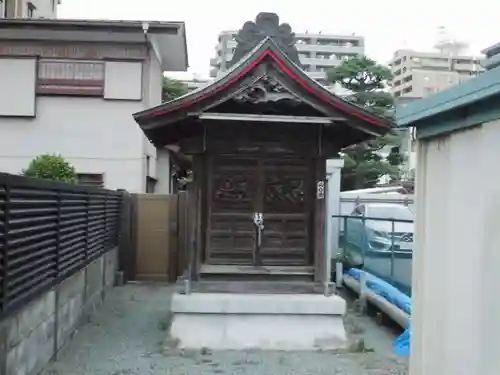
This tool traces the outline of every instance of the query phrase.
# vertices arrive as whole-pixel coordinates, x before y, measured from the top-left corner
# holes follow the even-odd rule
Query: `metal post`
[[[343,219],[343,223],[344,233],[342,247],[342,254],[345,255],[346,253],[347,241],[346,243],[347,237],[347,220],[348,220],[347,216],[344,216]]]
[[[55,265],[56,273],[56,277],[59,277],[61,272],[60,267],[60,258],[61,228],[61,218],[62,204],[61,191],[57,190],[57,219],[56,250]],[[54,359],[57,360],[58,358],[59,340],[57,332],[59,332],[59,292],[58,290],[54,293],[55,299],[54,330],[55,334],[54,335],[53,345]],[[84,295],[84,301],[87,300],[85,295],[87,290],[87,286],[85,282]],[[86,276],[86,269],[83,274]]]
[[[331,296],[331,287],[332,277],[331,273],[332,255],[332,245],[331,236],[334,235],[332,229],[330,213],[328,201],[327,202],[325,213],[325,223],[324,227],[325,245],[325,268],[324,291],[324,296]],[[330,177],[331,176],[327,176],[326,183],[324,187],[324,196],[328,197],[329,191],[331,191],[331,187],[329,187]]]
[[[340,260],[338,257],[336,260],[336,275],[335,284],[338,289],[343,287],[343,260],[345,259],[346,249],[346,245],[347,223],[347,216],[342,217],[343,221],[343,227],[344,233],[343,242],[339,244],[338,248],[340,251],[338,255],[340,255]],[[338,227],[338,233],[340,233],[340,224]]]
[[[342,217],[344,232],[344,236],[340,242],[339,240],[339,251],[340,259],[337,259],[337,263],[335,265],[335,285],[338,289],[344,287],[344,263],[343,263],[346,258],[347,250],[347,215]],[[340,224],[338,232],[340,235]]]
[[[89,233],[90,213],[90,193],[86,192],[85,195],[85,204],[86,216],[85,237],[84,260],[85,265],[86,265],[89,258]]]
[[[361,220],[362,220],[362,224],[363,232],[362,230],[363,235],[362,242],[361,241],[362,247],[361,251],[362,259],[362,264],[364,269],[366,250],[367,242],[366,232],[366,220],[364,216],[363,216]]]
[[[12,204],[11,201],[11,185],[7,182],[4,187],[5,189],[4,217],[4,227],[3,250],[2,258],[3,264],[2,263],[3,273],[3,279],[1,283],[2,293],[1,303],[0,305],[2,314],[6,314],[5,313],[9,304],[9,293],[8,289],[9,275],[9,257],[8,257],[10,241],[10,209]]]
[[[394,282],[394,264],[395,260],[394,237],[395,225],[395,221],[396,220],[392,219],[391,224],[392,224],[391,237],[391,257],[390,274],[390,278],[392,285]]]
[[[367,293],[368,291],[366,278],[367,278],[366,272],[363,269],[360,273],[360,281],[359,279],[360,285],[360,293],[359,298],[361,310],[363,312],[365,312],[367,307]]]

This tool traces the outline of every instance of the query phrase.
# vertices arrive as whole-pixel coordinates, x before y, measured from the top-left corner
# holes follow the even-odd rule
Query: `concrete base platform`
[[[194,293],[189,295],[174,294],[172,302],[173,319],[170,335],[179,340],[180,348],[197,349],[204,348],[237,350],[246,349],[303,350],[328,349],[336,349],[346,347],[347,340],[342,318],[346,309],[346,302],[336,294],[328,297],[321,295],[287,294],[282,295],[209,293]]]

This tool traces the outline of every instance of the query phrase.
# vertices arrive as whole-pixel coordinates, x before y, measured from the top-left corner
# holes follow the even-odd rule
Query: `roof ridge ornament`
[[[289,59],[301,67],[298,53],[295,44],[295,33],[293,33],[290,25],[286,23],[279,24],[279,16],[275,13],[260,12],[256,17],[255,22],[251,21],[247,21],[239,31],[235,37],[237,44],[233,57],[227,67],[233,66],[249,53],[254,48],[261,42],[268,37],[273,40],[276,45],[287,55]]]

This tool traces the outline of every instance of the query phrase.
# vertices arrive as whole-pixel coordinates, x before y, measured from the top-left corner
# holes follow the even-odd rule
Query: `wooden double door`
[[[204,263],[226,265],[285,266],[305,266],[313,264],[313,246],[311,237],[314,214],[313,210],[314,192],[314,170],[312,160],[295,158],[260,156],[222,155],[208,159],[208,205]],[[254,222],[256,212],[262,215],[263,229],[260,233]]]

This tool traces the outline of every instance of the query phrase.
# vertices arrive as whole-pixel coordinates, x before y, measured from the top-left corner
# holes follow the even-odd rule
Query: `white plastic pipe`
[[[405,312],[382,297],[371,291],[367,289],[366,294],[366,298],[367,302],[375,306],[385,313],[394,321],[403,328],[407,328],[410,320],[410,315]],[[358,294],[361,294],[361,287],[360,282],[351,276],[347,275],[344,275],[343,280],[345,285],[352,290]]]

